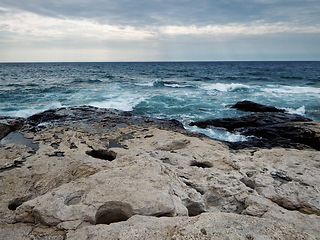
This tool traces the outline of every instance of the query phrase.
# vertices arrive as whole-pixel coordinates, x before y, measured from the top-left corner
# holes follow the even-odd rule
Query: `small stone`
[[[207,232],[205,228],[203,228],[200,230],[202,234],[207,235]]]

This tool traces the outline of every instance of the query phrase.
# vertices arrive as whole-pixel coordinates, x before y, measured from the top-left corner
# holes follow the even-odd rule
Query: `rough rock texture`
[[[145,118],[110,109],[99,109],[87,106],[83,107],[51,110],[28,119],[19,132],[39,146],[37,150],[25,145],[11,143],[0,147],[0,239],[53,239],[57,240],[70,239],[250,239],[320,239],[320,152],[313,149],[286,149],[282,148],[264,149],[230,150],[225,143],[199,135],[190,134],[184,130],[178,122]],[[318,125],[312,126],[315,130]]]
[[[126,222],[122,224],[102,225],[85,227],[76,232],[70,232],[70,238],[68,234],[68,239],[75,240],[96,239],[106,239],[105,236],[108,236],[107,239],[127,239],[133,240],[148,239],[192,239],[196,240],[215,239],[285,239],[289,240],[294,239],[316,239],[307,233],[299,232],[291,225],[281,221],[276,222],[266,219],[261,219],[252,217],[237,215],[222,213],[205,213],[193,218],[182,217],[172,218],[154,218],[143,216],[135,216]]]

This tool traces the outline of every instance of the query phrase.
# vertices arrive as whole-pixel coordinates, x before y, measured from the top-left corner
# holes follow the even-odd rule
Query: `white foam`
[[[283,94],[320,94],[320,88],[309,87],[291,86],[287,86],[271,85],[267,85],[266,88],[265,88],[260,89],[265,92]]]
[[[247,139],[245,136],[238,134],[231,133],[227,131],[219,129],[210,128],[202,129],[194,126],[190,127],[191,126],[185,126],[186,129],[193,132],[197,132],[202,133],[210,137],[215,139],[227,141],[229,142],[246,141]]]
[[[60,108],[64,106],[59,102],[53,102],[47,105],[45,105],[37,106],[37,105],[23,109],[15,111],[12,111],[5,114],[8,115],[16,117],[22,117],[26,118],[37,113],[47,110],[55,108]]]
[[[225,84],[223,83],[216,83],[214,84],[204,84],[199,87],[201,88],[210,91],[214,90],[222,92],[231,92],[240,89],[249,89],[250,87],[246,85],[238,83]]]
[[[185,88],[186,86],[181,85],[177,84],[163,84],[167,87],[178,88]]]
[[[153,85],[153,81],[151,82],[145,82],[139,83],[135,83],[135,85],[139,86],[143,86],[152,87]]]
[[[306,110],[305,107],[306,106],[303,106],[297,109],[291,108],[282,108],[285,110],[289,113],[293,114],[304,115],[305,115]]]
[[[99,102],[93,102],[88,105],[90,105],[101,108],[114,108],[119,110],[128,111],[132,111],[134,107],[140,103],[141,102],[145,100],[145,98],[143,97],[131,97],[125,96],[127,97],[122,96],[118,96],[116,97],[108,99],[110,100]]]
[[[178,83],[167,83],[166,81],[158,80],[154,80],[149,82],[135,83],[135,85],[140,86],[151,87],[155,87],[162,86],[174,88],[183,88],[192,86],[190,85],[182,85]]]

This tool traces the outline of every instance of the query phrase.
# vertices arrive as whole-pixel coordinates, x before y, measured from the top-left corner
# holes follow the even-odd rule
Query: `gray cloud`
[[[320,60],[319,48],[320,30],[320,7],[319,0],[182,0],[46,0],[0,0],[0,61],[131,61],[186,60]]]
[[[105,23],[115,25],[126,25],[138,27],[150,26],[173,25],[193,25],[202,26],[212,24],[243,23],[258,21],[262,21],[267,23],[278,22],[295,22],[295,24],[305,25],[319,23],[320,19],[320,6],[318,0],[280,0],[282,1],[272,0],[210,0],[139,0],[135,1],[129,0],[63,0],[27,0],[1,0],[1,5],[6,7],[19,9],[47,16],[61,18],[84,18],[97,20],[101,23]]]

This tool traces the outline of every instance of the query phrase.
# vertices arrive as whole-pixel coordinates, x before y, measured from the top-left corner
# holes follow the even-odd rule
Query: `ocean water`
[[[136,114],[168,119],[176,119],[182,122],[188,130],[204,133],[211,137],[229,141],[246,140],[243,136],[229,133],[221,129],[200,129],[196,127],[189,127],[188,124],[193,121],[217,118],[242,116],[248,113],[229,108],[228,106],[242,100],[250,100],[258,103],[271,105],[285,109],[289,112],[299,114],[310,118],[316,121],[320,121],[320,62],[148,62],[142,63],[132,62],[130,63],[0,63],[0,115],[27,117],[38,112],[57,107],[86,105],[130,111]]]

